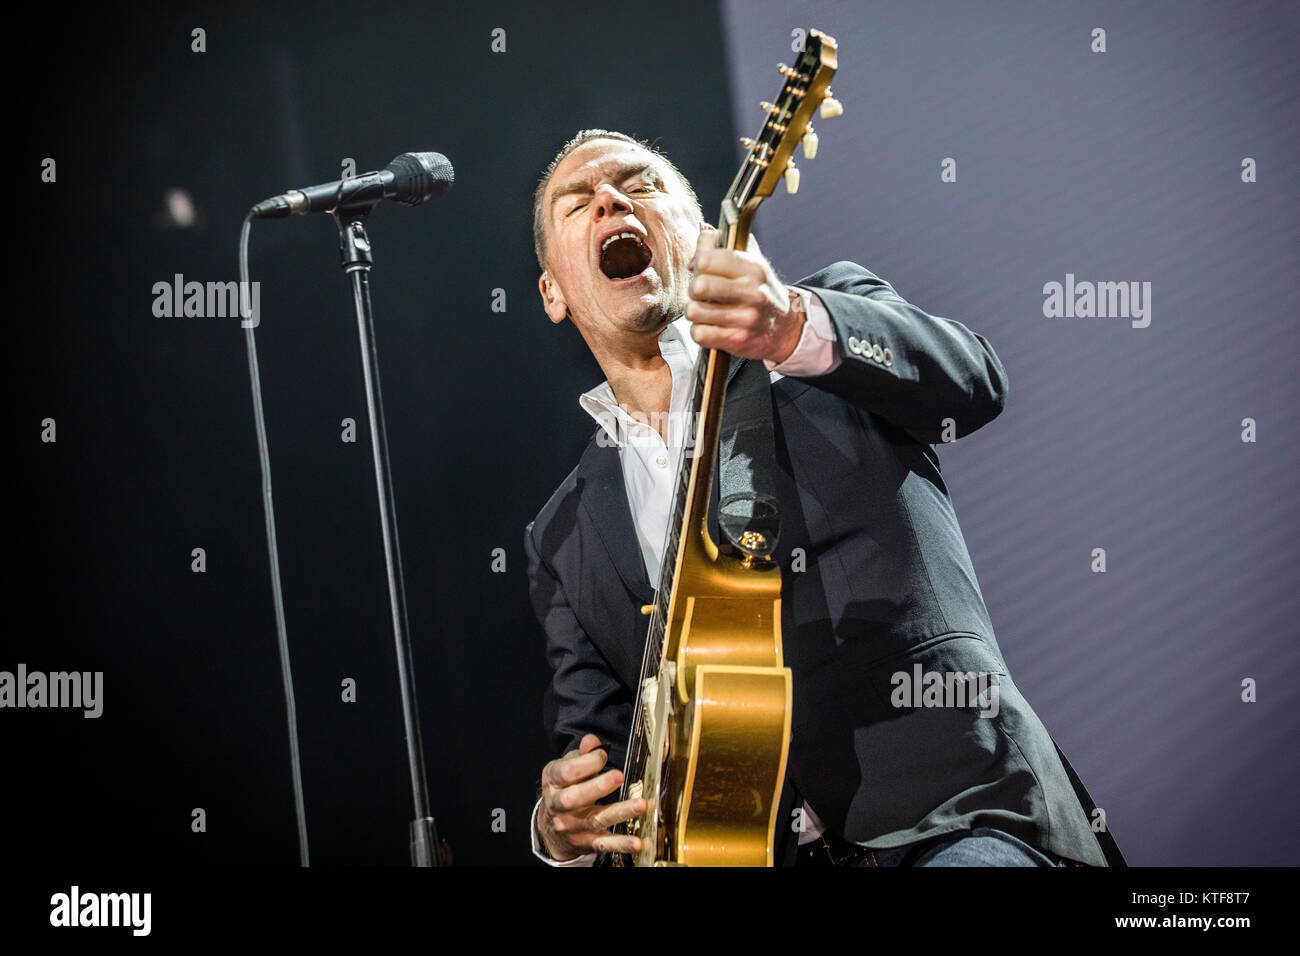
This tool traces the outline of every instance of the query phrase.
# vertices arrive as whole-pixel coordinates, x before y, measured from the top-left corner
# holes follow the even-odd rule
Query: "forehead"
[[[581,145],[568,154],[554,170],[547,188],[550,198],[577,185],[590,185],[605,179],[621,179],[645,170],[653,171],[666,183],[672,183],[673,179],[667,172],[667,168],[655,154],[636,144],[615,140],[595,139]]]

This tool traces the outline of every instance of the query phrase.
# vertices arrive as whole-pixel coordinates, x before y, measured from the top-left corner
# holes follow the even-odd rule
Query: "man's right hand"
[[[638,798],[607,805],[597,804],[599,799],[617,790],[623,783],[623,773],[619,768],[600,773],[609,757],[596,734],[587,734],[581,740],[578,749],[548,763],[541,774],[542,791],[537,823],[540,836],[547,852],[554,861],[563,862],[590,852],[635,853],[641,849],[641,841],[635,837],[610,833],[611,826],[633,819],[646,811],[646,799]]]

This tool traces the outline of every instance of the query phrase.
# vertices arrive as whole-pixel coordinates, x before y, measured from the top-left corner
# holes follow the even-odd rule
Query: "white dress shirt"
[[[691,400],[691,372],[700,347],[690,335],[690,322],[684,316],[669,324],[659,338],[659,346],[673,378],[666,443],[653,422],[637,421],[620,407],[607,381],[581,395],[578,402],[604,429],[597,441],[617,445],[629,504],[646,572],[651,585],[657,584],[681,455],[695,422],[687,417]],[[800,299],[806,318],[800,339],[790,356],[780,364],[765,362],[774,382],[784,375],[811,376],[829,373],[837,367],[841,359],[834,347],[835,332],[823,302],[811,291],[789,287]],[[550,860],[541,844],[536,823],[541,801],[537,801],[531,825],[533,853],[552,866],[591,866],[597,854],[589,853],[564,862]],[[800,844],[816,840],[823,829],[820,822],[805,802]]]

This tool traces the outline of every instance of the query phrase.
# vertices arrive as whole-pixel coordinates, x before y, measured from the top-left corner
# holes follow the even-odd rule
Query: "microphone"
[[[251,218],[279,218],[295,215],[372,207],[380,202],[390,200],[413,206],[444,195],[454,183],[454,172],[451,162],[438,152],[408,152],[398,156],[382,170],[331,182],[289,191],[256,204],[251,211]]]

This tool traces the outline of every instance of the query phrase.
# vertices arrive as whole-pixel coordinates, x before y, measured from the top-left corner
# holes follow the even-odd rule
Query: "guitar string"
[[[656,591],[653,611],[644,648],[625,761],[625,773],[621,797],[625,800],[630,780],[635,779],[630,771],[640,767],[644,753],[644,721],[642,696],[645,680],[650,677],[653,664],[662,656],[669,597],[671,593],[677,554],[681,539],[680,528],[684,514],[691,463],[683,447],[674,487],[674,505],[662,553],[659,585]],[[693,368],[691,409],[693,418],[698,424],[698,413],[702,404],[703,383],[707,370],[709,349],[701,349]]]

